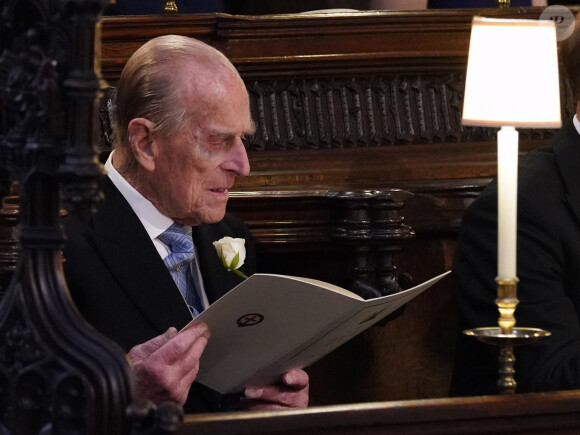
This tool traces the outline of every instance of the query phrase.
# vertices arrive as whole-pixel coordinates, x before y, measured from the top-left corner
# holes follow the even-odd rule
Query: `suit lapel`
[[[103,185],[106,201],[93,219],[92,231],[89,235],[113,275],[141,313],[162,333],[172,326],[179,329],[191,321],[192,317],[169,273],[143,226],[126,201],[107,177]]]
[[[576,130],[572,122],[568,122],[562,128],[553,142],[557,144],[554,149],[556,160],[561,172],[567,192],[566,198],[577,220],[580,221],[580,136]]]
[[[210,304],[214,302],[234,287],[244,280],[226,269],[221,262],[212,241],[218,240],[225,235],[212,230],[212,226],[205,223],[193,228],[192,236],[199,258],[200,269],[203,277],[204,285],[207,297]]]

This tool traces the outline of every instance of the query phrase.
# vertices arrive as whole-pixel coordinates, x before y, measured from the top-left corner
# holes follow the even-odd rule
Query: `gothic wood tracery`
[[[125,355],[114,343],[94,331],[77,312],[69,296],[63,276],[61,252],[65,237],[60,225],[61,208],[86,218],[98,203],[100,195],[97,185],[101,171],[96,159],[95,138],[96,100],[101,84],[95,64],[96,23],[108,0],[0,0],[0,163],[20,186],[18,207],[4,204],[3,219],[14,223],[12,218],[17,214],[18,261],[12,279],[0,304],[0,433],[63,433],[120,434],[134,431],[174,430],[182,412],[177,406],[171,411],[177,419],[158,420],[151,417],[155,409],[148,404],[134,403],[134,387]],[[9,254],[4,260],[11,267],[14,258]]]

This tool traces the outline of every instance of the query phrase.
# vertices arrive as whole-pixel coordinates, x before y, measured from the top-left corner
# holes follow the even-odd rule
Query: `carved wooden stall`
[[[542,8],[513,8],[509,9],[416,11],[412,12],[372,11],[342,14],[330,13],[266,16],[192,15],[105,18],[103,22],[102,65],[104,78],[113,86],[128,56],[146,40],[162,34],[175,33],[199,38],[223,51],[238,68],[248,88],[257,134],[247,142],[252,173],[237,183],[228,208],[245,219],[256,238],[261,271],[314,277],[348,287],[358,280],[380,287],[385,283],[403,284],[408,272],[416,284],[450,267],[456,234],[464,209],[496,172],[495,130],[461,127],[460,120],[471,19],[473,15],[538,18]],[[312,400],[314,404],[441,397],[447,394],[454,340],[454,312],[448,282],[443,282],[411,303],[385,327],[374,327],[309,369],[312,380]],[[522,153],[547,142],[553,131],[520,131]],[[564,84],[562,89],[564,117],[574,109]]]
[[[109,340],[95,332],[77,312],[68,294],[62,273],[60,253],[64,240],[59,218],[62,205],[71,213],[87,216],[100,200],[96,180],[102,175],[97,163],[94,139],[95,113],[99,84],[98,70],[95,66],[95,31],[100,11],[105,5],[105,0],[1,0],[0,5],[0,168],[8,170],[20,186],[17,234],[18,246],[18,263],[14,269],[14,242],[7,239],[1,265],[14,275],[0,303],[0,434],[75,433],[92,434],[169,433],[182,419],[182,409],[174,404],[160,405],[159,412],[152,403],[137,402],[127,360],[123,352]],[[1,223],[13,227],[16,214],[14,195],[4,202]],[[6,285],[6,276],[3,271],[1,284]],[[10,237],[2,227],[2,238]]]

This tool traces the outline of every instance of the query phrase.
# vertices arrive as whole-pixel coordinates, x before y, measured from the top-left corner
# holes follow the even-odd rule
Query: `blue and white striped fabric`
[[[165,263],[173,279],[193,313],[197,315],[203,311],[203,307],[198,292],[195,287],[193,276],[193,263],[196,253],[191,234],[192,232],[191,227],[174,222],[165,232],[157,237],[169,247],[170,253],[164,260]]]

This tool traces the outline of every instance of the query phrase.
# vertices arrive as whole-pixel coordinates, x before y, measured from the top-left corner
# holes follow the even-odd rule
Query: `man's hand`
[[[138,394],[138,398],[150,400],[156,403],[171,400],[183,405],[187,398],[191,385],[196,378],[199,368],[199,361],[207,343],[210,335],[206,324],[198,324],[185,329],[179,335],[175,328],[170,328],[163,334],[132,348],[127,355],[132,366],[136,379]]]
[[[282,384],[260,387],[247,387],[245,390],[245,395],[248,400],[244,409],[253,410],[275,410],[297,408],[304,408],[308,406],[309,396],[309,376],[302,370],[293,370],[284,374],[282,378]]]

